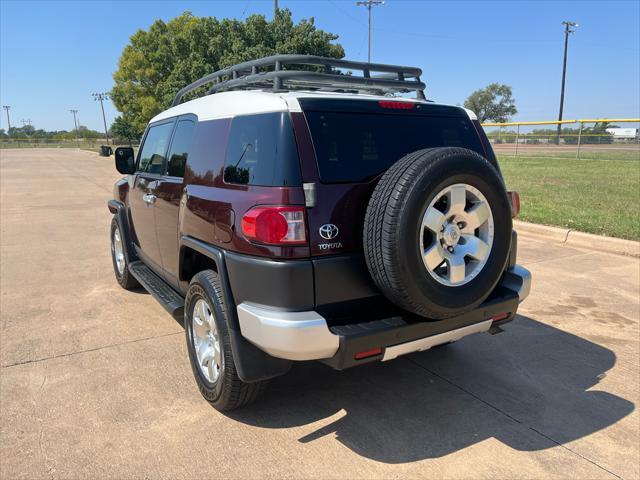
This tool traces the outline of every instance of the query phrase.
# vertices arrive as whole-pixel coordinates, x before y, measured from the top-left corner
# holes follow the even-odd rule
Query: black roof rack
[[[207,94],[224,91],[263,88],[270,88],[274,91],[285,91],[299,89],[311,90],[365,92],[379,94],[416,92],[417,99],[425,99],[424,92],[425,84],[420,81],[421,68],[353,61],[309,55],[276,55],[241,63],[205,76],[181,89],[174,98],[172,106],[178,105],[186,94],[209,83],[213,83]],[[291,65],[324,66],[324,72],[307,70],[283,69]],[[362,75],[342,74],[334,69],[362,70]]]

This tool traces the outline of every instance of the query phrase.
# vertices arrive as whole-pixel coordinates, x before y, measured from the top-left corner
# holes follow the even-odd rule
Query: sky
[[[640,1],[429,1],[387,0],[385,4],[372,10],[372,62],[421,66],[427,87],[427,97],[441,103],[460,104],[475,90],[495,81],[512,86],[518,112],[512,119],[523,121],[552,120],[558,116],[564,35],[562,20],[578,21],[579,26],[569,40],[564,118],[640,118]],[[78,109],[81,124],[97,130],[103,129],[99,104],[92,99],[91,93],[109,91],[121,52],[137,29],[147,29],[156,19],[169,20],[185,11],[201,16],[245,18],[252,14],[273,15],[273,1],[172,1],[104,2],[13,1],[0,0],[0,98],[2,105],[10,105],[11,125],[22,126],[21,120],[31,120],[35,127],[50,130],[73,129],[73,119],[70,109]],[[327,0],[279,0],[279,8],[290,8],[295,20],[313,17],[318,28],[337,34],[348,59],[367,60],[367,17],[365,8],[356,6],[355,1]],[[104,105],[109,125],[118,113],[108,100]],[[0,129],[8,127],[4,109],[0,118]]]

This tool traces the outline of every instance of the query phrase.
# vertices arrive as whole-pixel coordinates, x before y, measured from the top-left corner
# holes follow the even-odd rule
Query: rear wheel
[[[235,409],[253,402],[259,398],[265,390],[268,382],[264,381],[249,383],[243,382],[238,376],[233,356],[226,310],[222,294],[222,288],[217,273],[211,270],[206,270],[195,275],[190,283],[185,300],[185,332],[190,362],[195,379],[202,395],[216,409],[222,411]]]
[[[364,226],[364,248],[367,265],[375,283],[390,300],[406,310],[428,318],[446,318],[460,314],[478,307],[493,290],[504,270],[510,248],[512,224],[510,207],[502,178],[496,169],[480,155],[468,149],[445,147],[422,150],[409,154],[395,164],[383,175],[375,189],[368,206]]]

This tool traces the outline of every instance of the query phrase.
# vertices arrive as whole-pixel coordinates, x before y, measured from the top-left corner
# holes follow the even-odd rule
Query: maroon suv
[[[116,280],[126,289],[144,287],[184,326],[192,369],[203,396],[218,410],[237,408],[258,398],[269,379],[287,372],[293,361],[319,360],[337,369],[378,361],[452,342],[472,333],[501,331],[498,326],[513,319],[519,303],[530,293],[530,272],[516,264],[516,236],[511,223],[520,206],[517,194],[507,192],[494,153],[474,114],[464,109],[425,101],[418,68],[353,62],[319,57],[280,55],[241,64],[204,77],[179,92],[172,107],[151,119],[136,158],[132,148],[116,149],[116,168],[126,176],[116,183],[109,209],[114,215],[110,234]],[[184,95],[194,96],[209,84],[208,94],[183,103]],[[406,99],[407,92],[417,92],[417,99]]]

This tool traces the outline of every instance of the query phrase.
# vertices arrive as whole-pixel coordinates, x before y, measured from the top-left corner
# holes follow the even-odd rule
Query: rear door
[[[166,279],[177,287],[178,281],[178,227],[180,207],[184,187],[183,183],[185,167],[189,154],[196,125],[196,117],[192,115],[178,117],[173,136],[167,157],[167,163],[166,174],[157,181],[155,192],[156,197],[155,210],[156,231],[159,250]]]
[[[300,99],[304,117],[293,117],[303,169],[303,182],[315,184],[317,202],[315,207],[307,209],[311,254],[318,256],[362,251],[362,230],[368,201],[381,175],[394,163],[410,152],[426,148],[442,146],[463,146],[484,155],[480,141],[472,123],[463,108],[393,101]]]
[[[157,199],[157,188],[164,172],[166,156],[175,120],[171,119],[150,126],[145,136],[138,158],[137,172],[135,176],[134,185],[129,197],[132,225],[134,233],[134,240],[137,252],[141,259],[158,273],[162,272],[162,261],[156,235],[155,207]]]

